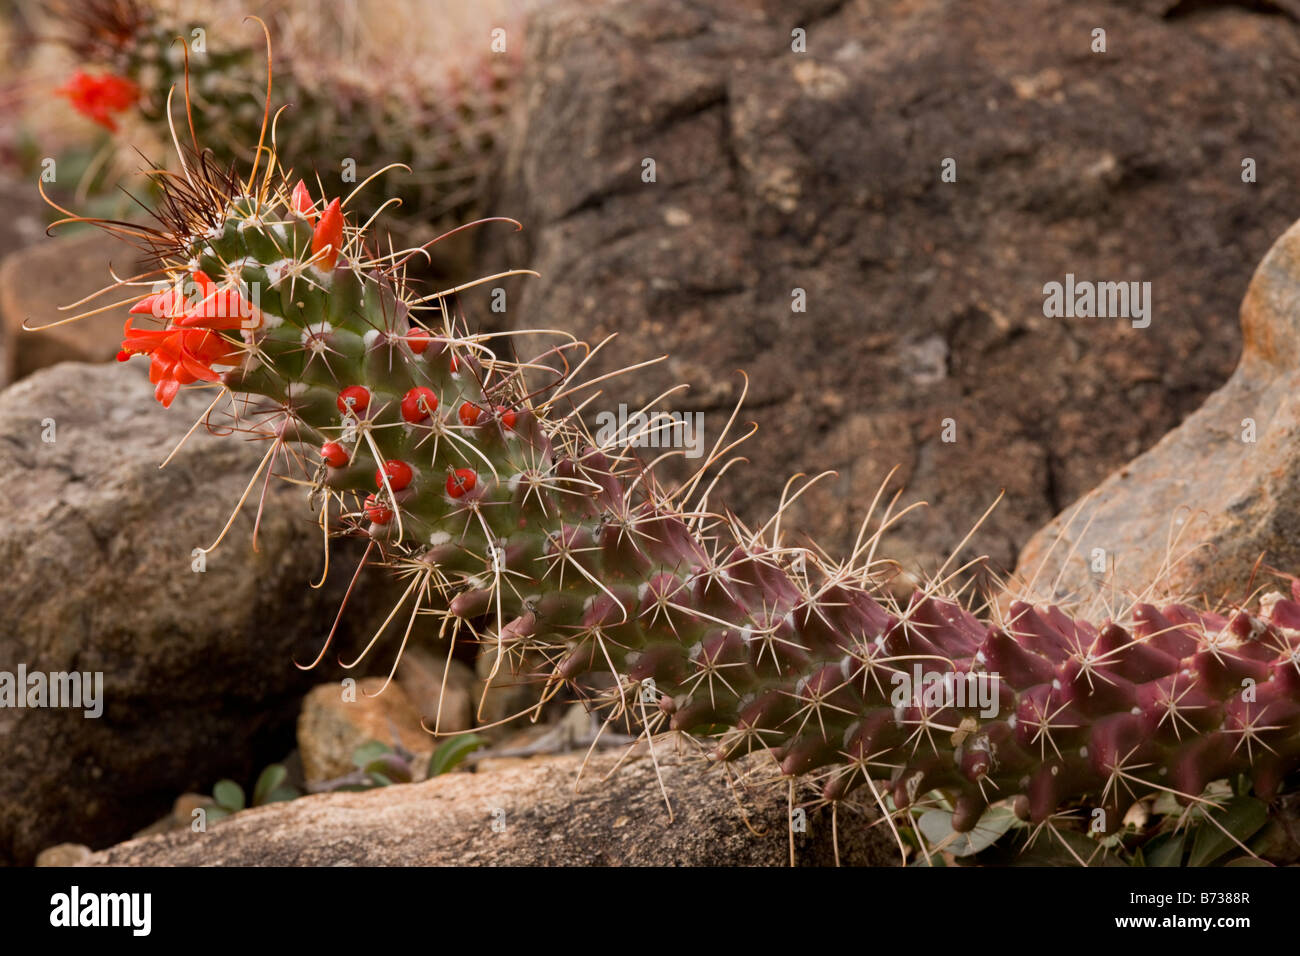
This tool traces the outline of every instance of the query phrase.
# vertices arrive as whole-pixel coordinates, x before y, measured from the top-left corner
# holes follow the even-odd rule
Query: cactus
[[[516,56],[486,51],[464,67],[441,65],[433,78],[414,84],[381,75],[349,73],[320,64],[284,65],[277,73],[276,86],[293,122],[281,122],[276,131],[279,151],[330,179],[347,157],[357,162],[359,180],[375,170],[367,167],[379,160],[408,170],[387,178],[390,196],[359,195],[357,215],[365,222],[390,197],[401,199],[400,218],[390,217],[390,224],[466,221],[482,214],[495,168],[509,85],[519,63]],[[82,0],[58,13],[67,26],[64,40],[82,65],[108,71],[96,77],[79,71],[60,92],[92,120],[114,131],[116,123],[105,111],[105,98],[115,113],[133,107],[162,140],[170,139],[171,124],[184,131],[190,123],[197,141],[213,149],[218,163],[252,159],[240,146],[256,142],[263,119],[253,65],[259,48],[246,44],[191,53],[187,45],[198,24],[168,17],[139,0]],[[186,110],[171,101],[172,90],[188,95]]]
[[[217,392],[205,420],[265,441],[266,454],[245,498],[278,467],[309,487],[325,535],[368,538],[367,559],[387,566],[408,585],[391,616],[406,643],[420,619],[432,619],[440,636],[490,645],[500,674],[525,672],[546,682],[547,697],[567,685],[594,711],[652,738],[665,731],[687,734],[722,763],[756,752],[771,756],[781,775],[836,805],[862,787],[890,822],[936,791],[952,807],[952,829],[968,833],[993,803],[1006,801],[1021,819],[1042,828],[1063,814],[1086,809],[1099,832],[1115,832],[1133,801],[1155,793],[1199,805],[1208,783],[1241,774],[1268,800],[1300,762],[1300,591],[1267,597],[1256,612],[1207,613],[1183,604],[1139,605],[1099,625],[1022,602],[980,618],[944,588],[952,573],[900,604],[877,586],[884,563],[874,556],[889,513],[844,562],[783,541],[780,518],[788,501],[757,531],[708,505],[717,480],[730,466],[732,416],[700,472],[671,490],[623,443],[601,445],[581,423],[585,344],[564,340],[531,362],[509,361],[451,316],[448,291],[422,296],[403,279],[408,255],[380,253],[347,214],[351,197],[319,197],[301,180],[292,188],[272,158],[242,179],[199,156],[182,173],[157,175],[165,197],[154,228],[105,225],[147,243],[166,277],[134,300],[120,358],[146,354],[159,400],[169,405],[181,387],[203,383]]]

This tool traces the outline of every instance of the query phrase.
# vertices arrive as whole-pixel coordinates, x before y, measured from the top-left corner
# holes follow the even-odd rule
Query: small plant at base
[[[259,806],[296,799],[302,794],[287,781],[289,771],[281,764],[271,764],[264,769],[255,783],[252,803],[247,805],[244,789],[235,781],[227,778],[218,781],[214,786],[211,805],[206,808],[207,820],[215,821],[239,812],[250,806]]]

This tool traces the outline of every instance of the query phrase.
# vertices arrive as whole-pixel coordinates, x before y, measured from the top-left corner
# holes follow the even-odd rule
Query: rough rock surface
[[[1300,226],[1297,222],[1277,242],[1257,268],[1241,308],[1244,350],[1236,373],[1206,403],[1152,449],[1112,474],[1097,488],[1064,511],[1029,542],[1022,555],[1017,575],[1043,597],[1062,600],[1139,594],[1154,584],[1161,592],[1203,596],[1211,602],[1245,600],[1253,584],[1265,583],[1256,561],[1289,574],[1300,574],[1300,375]]]
[[[240,518],[201,574],[192,570],[193,550],[215,540],[265,450],[236,438],[212,438],[199,429],[164,470],[158,467],[211,400],[184,393],[169,412],[156,403],[142,366],[64,364],[42,371],[0,393],[0,480],[9,491],[0,512],[0,672],[103,672],[103,716],[91,720],[75,709],[0,708],[0,861],[30,863],[39,850],[68,840],[100,847],[124,838],[166,811],[178,793],[230,776],[249,784],[258,769],[289,750],[299,696],[333,671],[302,672],[292,662],[314,657],[352,571],[340,549],[329,582],[320,591],[309,588],[322,563],[319,533],[300,487],[273,481],[260,529],[260,553],[251,548],[252,510]],[[362,646],[384,610],[377,583],[360,585],[340,633],[342,649]]]
[[[108,269],[111,264],[120,275],[136,274],[136,254],[131,246],[98,230],[87,230],[34,242],[6,256],[0,266],[0,386],[62,361],[110,361],[120,349],[125,308],[111,310],[76,322],[37,331],[23,330],[24,323],[36,328],[128,298],[121,293],[110,293],[70,310],[59,310],[103,289],[113,281]]]
[[[657,865],[787,865],[789,858],[786,797],[783,787],[753,789],[741,798],[751,825],[765,835],[752,834],[717,768],[710,773],[700,759],[661,758],[664,782],[676,815],[670,823],[649,759],[634,760],[603,783],[599,777],[613,765],[609,756],[595,759],[574,793],[581,755],[528,762],[492,772],[447,774],[419,784],[393,786],[366,792],[319,795],[239,813],[202,833],[178,832],[124,843],[97,854],[89,862],[100,865]],[[889,865],[897,863],[897,851],[888,830],[842,812],[838,825],[842,864]],[[796,834],[796,862],[824,866],[834,861],[829,815],[809,813],[806,833]]]
[[[843,549],[889,468],[931,507],[905,522],[882,553],[934,566],[1004,488],[1008,496],[970,545],[1007,569],[1028,537],[1062,507],[1173,428],[1229,375],[1240,345],[1234,313],[1255,262],[1300,211],[1300,32],[1290,18],[1231,4],[1045,0],[952,2],[628,0],[602,5],[571,3],[541,11],[532,27],[503,210],[526,224],[507,255],[540,271],[508,305],[513,325],[563,329],[593,340],[621,331],[596,364],[598,370],[668,354],[671,361],[605,385],[609,409],[624,399],[632,409],[679,381],[693,386],[661,407],[705,410],[706,438],[715,438],[748,370],[750,415],[761,428],[720,496],[750,519],[769,515],[790,472],[840,471],[804,496],[783,524]],[[1121,318],[1045,319],[1043,285],[1069,273],[1085,281],[1151,281],[1153,318],[1144,330]],[[1093,28],[1108,29],[1107,53],[1090,52]],[[793,28],[807,29],[807,53],[791,52]],[[941,182],[941,163],[955,158],[957,182]],[[807,312],[791,312],[795,288],[806,290]],[[1241,180],[1245,157],[1255,159],[1258,182]],[[945,418],[956,421],[956,442],[940,440]],[[645,158],[656,160],[656,183],[642,182]]]

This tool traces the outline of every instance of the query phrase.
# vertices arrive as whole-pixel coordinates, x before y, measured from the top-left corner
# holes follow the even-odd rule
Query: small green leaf
[[[214,822],[224,818],[230,816],[230,812],[218,806],[214,805],[209,807],[205,808],[205,818],[207,822]]]
[[[1206,866],[1235,846],[1234,839],[1242,845],[1267,823],[1267,805],[1256,798],[1245,796],[1238,796],[1229,801],[1225,807],[1211,814],[1219,826],[1206,819],[1197,828],[1196,835],[1188,865],[1194,867]]]
[[[301,793],[295,788],[291,786],[279,786],[270,791],[265,797],[262,802],[263,805],[279,802],[284,802],[294,800],[300,797]]]
[[[1241,856],[1233,859],[1222,865],[1225,867],[1262,867],[1271,868],[1275,865],[1259,858],[1247,856]]]
[[[278,788],[286,779],[288,775],[287,769],[281,764],[271,764],[265,768],[258,778],[254,788],[253,805],[261,805],[267,803],[269,794]]]
[[[1113,852],[1106,852],[1099,843],[1078,832],[1065,829],[1040,833],[1032,845],[1027,847],[1009,862],[1013,866],[1060,867],[1078,867],[1083,863],[1090,867],[1128,867],[1127,863]]]
[[[449,772],[461,763],[471,753],[487,744],[487,740],[477,734],[467,734],[453,737],[440,744],[431,756],[428,768],[428,776],[433,777]]]
[[[918,822],[918,827],[934,848],[950,852],[955,858],[973,855],[989,847],[1011,827],[1016,818],[1011,810],[1005,807],[993,807],[986,811],[972,830],[966,833],[956,833],[952,828],[952,814],[942,810],[931,810],[923,813]]]
[[[369,776],[376,786],[383,787],[392,785],[394,781],[393,781],[381,773],[377,772],[369,772]]]
[[[409,765],[396,754],[389,753],[367,763],[362,770],[373,777],[381,775],[391,782],[409,783],[412,779],[412,773]]]
[[[1159,836],[1146,845],[1145,852],[1148,867],[1176,867],[1181,866],[1185,847],[1187,831]]]
[[[234,781],[229,779],[222,779],[216,783],[213,789],[213,798],[220,807],[229,811],[234,812],[244,809],[245,805],[245,797],[242,787]]]
[[[371,740],[361,745],[353,752],[352,759],[354,765],[361,768],[386,754],[393,753],[392,748],[377,740]]]

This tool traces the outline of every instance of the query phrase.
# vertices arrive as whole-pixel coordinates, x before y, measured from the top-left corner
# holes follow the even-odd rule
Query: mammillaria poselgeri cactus
[[[1243,773],[1266,800],[1300,761],[1300,594],[1267,596],[1258,612],[1207,613],[1184,605],[1135,605],[1116,620],[1093,624],[1054,608],[1017,603],[983,620],[942,589],[950,575],[900,605],[878,589],[876,548],[888,517],[843,561],[782,542],[780,513],[756,531],[708,505],[718,479],[729,467],[734,414],[696,475],[670,489],[631,450],[637,434],[601,444],[584,428],[579,413],[595,382],[582,378],[586,344],[563,340],[532,362],[509,361],[453,320],[447,292],[420,295],[405,284],[402,268],[414,252],[381,254],[348,216],[349,197],[323,197],[284,178],[272,154],[242,177],[195,156],[176,174],[156,174],[164,195],[155,228],[106,224],[149,247],[160,263],[159,281],[135,292],[120,359],[146,355],[159,400],[168,405],[182,386],[209,385],[215,395],[205,418],[266,442],[265,458],[244,499],[277,470],[308,485],[326,538],[350,534],[368,539],[367,560],[389,566],[408,586],[389,618],[408,637],[431,620],[441,635],[492,644],[500,674],[526,669],[553,691],[568,685],[596,711],[652,736],[670,730],[703,742],[715,761],[769,753],[783,777],[814,787],[833,803],[864,787],[889,818],[936,790],[949,801],[954,831],[970,831],[993,802],[1008,801],[1020,818],[1041,825],[1064,811],[1086,809],[1098,832],[1114,832],[1135,799],[1163,792],[1196,803],[1210,781]]]

